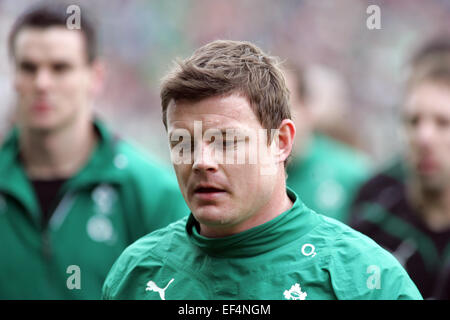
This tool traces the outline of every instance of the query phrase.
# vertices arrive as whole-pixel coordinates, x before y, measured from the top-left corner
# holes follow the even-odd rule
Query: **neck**
[[[210,226],[202,224],[200,224],[200,234],[206,237],[213,238],[217,238],[229,236],[245,231],[265,223],[275,218],[292,207],[293,203],[287,194],[286,187],[285,176],[280,177],[279,182],[275,186],[268,202],[261,207],[255,212],[249,215],[248,218],[233,225],[225,227]]]
[[[26,172],[31,179],[40,179],[45,180],[61,178],[68,178],[74,175],[87,161],[96,143],[96,136],[91,121],[75,121],[61,129],[48,131],[25,128],[21,129],[20,140],[20,149]]]
[[[439,189],[428,189],[418,182],[410,182],[408,188],[409,197],[411,198],[413,206],[417,209],[426,225],[432,230],[438,232],[450,228],[450,187]]]

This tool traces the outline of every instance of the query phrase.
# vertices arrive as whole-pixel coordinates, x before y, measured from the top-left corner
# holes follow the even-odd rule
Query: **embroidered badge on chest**
[[[114,230],[111,221],[106,217],[98,215],[95,215],[88,220],[87,227],[87,232],[91,239],[97,242],[101,242],[112,241],[114,234]]]
[[[111,185],[105,184],[101,184],[93,190],[92,195],[92,199],[94,203],[94,207],[95,213],[107,215],[111,213],[113,206],[117,199],[117,193],[115,189]]]
[[[92,191],[91,197],[93,201],[94,209],[94,215],[87,221],[87,233],[91,239],[97,242],[113,242],[115,236],[113,224],[109,217],[111,215],[113,206],[117,198],[117,192],[113,187],[107,184],[101,184]]]
[[[307,295],[307,293],[306,292],[302,292],[301,287],[299,283],[295,283],[297,284],[292,285],[290,289],[284,291],[284,295],[285,299],[290,300],[305,300]]]

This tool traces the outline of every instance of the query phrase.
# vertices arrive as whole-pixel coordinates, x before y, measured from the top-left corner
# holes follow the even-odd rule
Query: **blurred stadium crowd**
[[[343,138],[367,152],[377,165],[389,160],[400,145],[400,135],[397,130],[396,106],[401,96],[401,83],[404,64],[413,50],[424,40],[449,28],[450,3],[446,1],[375,1],[381,8],[381,30],[369,30],[366,26],[366,7],[374,1],[347,0],[343,1],[314,1],[286,0],[275,3],[269,0],[222,1],[218,0],[128,1],[116,1],[97,0],[89,1],[89,8],[96,13],[100,40],[100,47],[108,66],[106,90],[97,104],[97,110],[124,136],[132,139],[163,160],[168,160],[168,152],[163,127],[160,120],[159,81],[175,57],[186,57],[195,48],[214,39],[235,39],[252,41],[267,51],[282,58],[307,65],[316,64],[329,68],[334,73],[327,77],[340,91],[342,111],[332,114],[335,122],[344,122],[348,131]],[[6,45],[7,34],[15,18],[30,2],[25,0],[0,0],[0,92],[3,98],[0,110],[0,135],[6,131],[13,101],[12,89],[9,80],[9,70]],[[315,78],[323,76],[324,72],[316,72]],[[329,106],[329,111],[337,108]]]

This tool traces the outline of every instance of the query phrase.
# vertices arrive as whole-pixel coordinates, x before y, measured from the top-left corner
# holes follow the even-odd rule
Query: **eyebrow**
[[[15,60],[15,64],[18,66],[29,65],[36,65],[37,63],[31,59],[25,58],[23,58],[19,59],[19,58]]]

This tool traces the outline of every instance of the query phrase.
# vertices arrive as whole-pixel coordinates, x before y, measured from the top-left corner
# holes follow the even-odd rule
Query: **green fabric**
[[[192,215],[142,238],[127,248],[111,269],[103,288],[103,299],[164,299],[172,300],[195,299],[249,299],[256,300],[297,298],[314,299],[421,299],[421,295],[405,271],[393,256],[370,239],[336,220],[316,213],[306,207],[292,190],[288,189],[288,194],[294,202],[293,207],[269,222],[232,236],[221,238],[206,238],[198,233],[197,224]]]
[[[147,158],[143,153],[124,141],[115,139],[101,122],[96,121],[95,125],[100,134],[99,142],[87,163],[81,171],[66,182],[60,190],[59,203],[55,203],[56,208],[47,227],[43,229],[41,225],[41,213],[35,194],[18,157],[18,130],[13,130],[0,150],[0,247],[0,299],[99,299],[101,295],[101,287],[110,268],[119,255],[129,244],[148,233],[164,226],[187,215],[189,211],[179,191],[174,175],[156,162]],[[73,288],[69,289],[67,283],[76,283],[71,276],[76,274],[68,267],[73,265],[79,267],[81,289]]]
[[[345,223],[349,223],[349,209],[358,189],[361,185],[369,176],[370,172],[370,168],[368,160],[361,154],[350,148],[324,135],[316,133],[312,138],[303,157],[298,157],[289,164],[287,170],[288,176],[287,181],[287,185],[293,189],[307,206],[317,212],[336,219]]]

